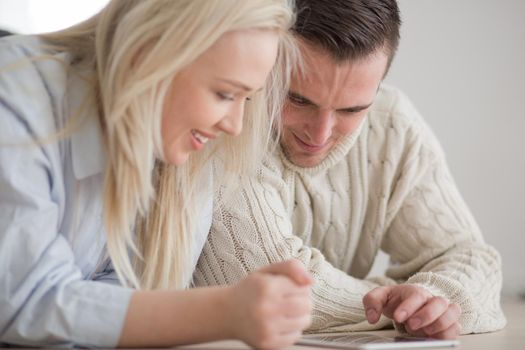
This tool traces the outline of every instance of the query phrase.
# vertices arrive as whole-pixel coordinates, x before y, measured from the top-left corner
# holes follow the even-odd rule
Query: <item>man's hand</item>
[[[460,307],[456,304],[450,303],[444,298],[434,296],[423,288],[412,285],[397,285],[380,287],[374,289],[365,295],[363,299],[367,320],[373,324],[377,322],[382,314],[398,323],[403,325],[409,334],[417,336],[426,336],[439,339],[452,339],[457,338],[460,333],[460,326],[458,322],[461,311]]]

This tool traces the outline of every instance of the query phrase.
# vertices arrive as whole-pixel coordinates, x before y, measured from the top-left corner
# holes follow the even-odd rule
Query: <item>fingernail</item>
[[[414,318],[409,321],[409,325],[412,330],[414,330],[418,329],[422,322],[421,321],[419,318]]]
[[[366,310],[366,315],[368,320],[371,320],[369,319],[375,320],[377,316],[377,313],[374,309],[370,308]]]
[[[398,322],[402,322],[405,321],[405,320],[407,316],[407,312],[405,310],[401,310],[398,314]]]

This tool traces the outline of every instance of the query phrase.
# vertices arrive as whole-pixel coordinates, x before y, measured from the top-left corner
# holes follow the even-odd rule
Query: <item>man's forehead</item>
[[[291,81],[290,90],[313,103],[323,108],[338,109],[345,109],[369,104],[373,101],[387,65],[388,57],[384,54],[372,56],[365,60],[359,60],[352,62],[338,62],[325,55],[310,56],[305,58],[301,69],[294,71]]]
[[[298,41],[298,45],[301,57],[300,62],[294,69],[295,75],[303,71],[303,75],[312,75],[311,70],[308,74],[309,69],[315,71],[316,67],[323,67],[337,68],[363,62],[370,62],[375,60],[379,57],[385,59],[385,71],[387,67],[389,59],[389,54],[386,47],[379,47],[374,51],[366,55],[344,59],[335,58],[328,50],[320,46],[299,38]]]

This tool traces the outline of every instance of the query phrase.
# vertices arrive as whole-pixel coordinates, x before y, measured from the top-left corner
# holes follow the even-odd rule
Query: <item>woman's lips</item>
[[[211,139],[215,139],[217,135],[205,133],[204,132],[193,129],[189,132],[191,133],[192,145],[194,149],[198,150],[202,149],[207,142]]]

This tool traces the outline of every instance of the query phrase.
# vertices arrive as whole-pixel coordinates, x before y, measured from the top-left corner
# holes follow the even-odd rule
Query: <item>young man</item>
[[[267,161],[264,167],[239,191],[218,202],[211,233],[194,277],[196,285],[232,283],[262,265],[291,258],[300,259],[317,280],[313,288],[314,310],[311,331],[353,331],[379,329],[393,323],[400,329],[415,335],[454,339],[458,334],[493,331],[506,325],[499,301],[502,280],[500,255],[484,242],[478,227],[454,184],[438,141],[408,99],[399,90],[381,84],[398,46],[400,18],[395,0],[356,1],[301,0],[297,3],[298,15],[295,31],[300,43],[304,64],[294,72],[287,101],[283,113],[280,147]],[[392,264],[383,278],[366,278],[380,249],[389,254]]]

